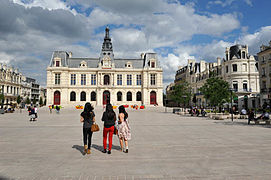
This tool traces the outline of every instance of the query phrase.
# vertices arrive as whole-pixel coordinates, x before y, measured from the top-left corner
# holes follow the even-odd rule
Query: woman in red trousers
[[[107,154],[111,154],[112,142],[113,135],[114,131],[114,127],[116,119],[116,115],[111,104],[107,104],[106,106],[106,110],[103,114],[102,119],[102,121],[104,121],[103,138],[103,144],[104,150],[101,152],[105,153],[107,152],[109,153]],[[109,135],[108,140],[109,138],[109,144],[108,151],[107,150],[107,137],[108,133]]]

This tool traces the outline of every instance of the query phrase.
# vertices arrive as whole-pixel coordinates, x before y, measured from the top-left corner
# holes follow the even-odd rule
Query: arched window
[[[123,93],[119,92],[117,94],[117,101],[122,101],[122,94]]]
[[[109,85],[110,83],[110,79],[109,75],[104,75],[104,85]]]
[[[80,101],[86,101],[86,94],[83,90],[80,94]]]
[[[142,92],[137,92],[136,97],[136,101],[141,101],[142,100],[141,93]]]
[[[76,101],[76,94],[73,90],[70,94],[70,101]]]
[[[131,92],[127,92],[127,101],[132,101],[132,93]]]
[[[91,101],[96,101],[96,92],[92,91],[94,92],[91,92]]]

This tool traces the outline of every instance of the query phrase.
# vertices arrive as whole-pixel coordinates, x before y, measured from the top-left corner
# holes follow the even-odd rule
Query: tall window
[[[96,92],[92,91],[94,92],[91,92],[91,101],[96,101]]]
[[[237,93],[238,89],[238,82],[234,81],[233,83],[233,87],[234,91],[236,91]]]
[[[127,92],[127,101],[132,101],[132,93],[131,92]]]
[[[242,58],[245,59],[245,57],[246,53],[244,52],[242,52]]]
[[[142,100],[141,96],[141,92],[137,92],[136,97],[136,101],[141,101]]]
[[[76,94],[73,90],[70,94],[70,101],[76,101]]]
[[[228,73],[228,69],[229,70],[227,65],[226,68],[226,73]]]
[[[80,101],[86,101],[86,94],[83,90],[80,94]]]
[[[91,74],[91,85],[96,85],[96,74]]]
[[[151,74],[151,85],[155,85],[156,83],[156,74]]]
[[[59,85],[60,83],[60,73],[56,73],[58,74],[55,74],[55,84]]]
[[[86,85],[86,74],[81,74],[81,85]]]
[[[137,75],[137,85],[141,85],[141,75]]]
[[[110,79],[109,75],[104,75],[104,85],[109,85],[110,83]]]
[[[233,70],[233,72],[237,72],[237,64],[233,64],[232,66]]]
[[[247,64],[245,63],[243,63],[242,67],[243,65],[243,71],[246,72],[247,72]]]
[[[132,85],[132,75],[127,75],[127,85]]]
[[[119,92],[117,94],[117,101],[122,101],[122,94],[123,93]]]
[[[265,76],[265,68],[262,68],[262,76]]]
[[[247,81],[244,81],[243,84],[243,89],[244,91],[248,91],[247,86]]]
[[[119,74],[117,76],[117,85],[122,85],[122,76],[123,75]]]
[[[71,74],[71,85],[76,85],[76,74]]]

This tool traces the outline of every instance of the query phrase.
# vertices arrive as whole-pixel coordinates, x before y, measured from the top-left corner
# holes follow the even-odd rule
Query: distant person
[[[50,104],[49,109],[51,115],[52,112],[52,106]]]
[[[60,111],[60,108],[57,104],[56,107],[56,111],[58,115]]]
[[[95,121],[95,115],[93,111],[94,108],[93,108],[89,102],[87,102],[84,107],[84,111],[81,113],[81,117],[80,120],[83,124],[83,140],[85,153],[90,154],[91,152],[91,144],[92,134],[91,127],[92,125]]]
[[[255,120],[255,116],[253,111],[251,108],[248,113],[248,124],[250,124],[250,121],[254,121]]]
[[[130,128],[128,120],[128,114],[125,110],[124,106],[120,106],[119,109],[119,117],[118,115],[119,121],[119,127],[118,134],[120,142],[121,149],[122,151],[124,150],[123,147],[123,140],[125,143],[125,152],[128,153],[128,140],[132,139],[131,138],[131,135]]]
[[[255,119],[257,120],[261,119],[262,120],[269,120],[269,113],[264,110],[263,109],[263,113],[257,118]]]
[[[34,106],[34,107],[35,120],[37,120],[38,116],[37,112],[38,110],[37,106]]]
[[[111,104],[108,104],[107,103],[105,112],[104,112],[102,117],[102,121],[104,121],[103,138],[103,146],[104,150],[101,152],[106,153],[107,151],[107,134],[109,134],[108,141],[109,141],[108,154],[111,154],[112,145],[112,141],[114,130],[116,118],[116,115]]]
[[[30,107],[30,121],[35,121],[35,116],[36,118],[35,113],[35,109],[32,107]]]
[[[245,108],[244,107],[241,111],[241,115],[247,115],[247,112]]]

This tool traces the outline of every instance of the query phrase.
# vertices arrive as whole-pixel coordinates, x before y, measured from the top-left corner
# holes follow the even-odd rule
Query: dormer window
[[[127,62],[125,65],[126,68],[132,68],[132,63],[131,62]]]
[[[80,67],[82,68],[86,68],[87,66],[87,62],[83,61],[80,63]]]
[[[57,57],[55,58],[54,59],[54,66],[56,67],[60,67],[61,65],[61,58]]]
[[[155,68],[155,62],[151,62],[151,68]]]

